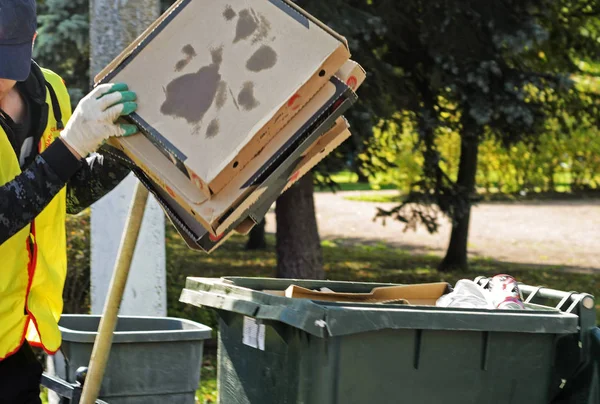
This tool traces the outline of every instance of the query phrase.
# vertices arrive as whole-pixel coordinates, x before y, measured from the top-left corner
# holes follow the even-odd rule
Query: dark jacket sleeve
[[[83,163],[76,158],[61,141],[57,141],[52,144],[41,154],[19,175],[12,180],[0,187],[0,245],[31,223],[44,209],[65,185],[75,172],[81,169]]]
[[[84,161],[83,165],[71,178],[67,184],[67,213],[72,214],[77,214],[91,205],[100,199],[113,189],[129,174],[130,170],[106,152],[106,149],[102,148],[97,152],[91,155]]]

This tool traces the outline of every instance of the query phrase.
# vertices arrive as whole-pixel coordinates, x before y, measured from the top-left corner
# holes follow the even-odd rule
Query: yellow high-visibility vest
[[[67,264],[65,223],[66,219],[66,186],[52,200],[33,222],[0,245],[0,361],[19,350],[26,338],[34,346],[41,346],[47,353],[55,353],[61,345],[61,334],[57,325],[63,308],[62,294],[66,275]],[[38,146],[40,152],[44,151],[59,135],[62,128],[57,125],[56,112],[53,107],[57,100],[65,125],[71,115],[70,98],[62,79],[50,70],[42,69],[43,75],[56,94],[56,101],[52,102],[51,91],[46,92],[46,103],[49,107],[47,124]],[[0,186],[5,185],[21,173],[18,159],[5,132],[0,127]]]

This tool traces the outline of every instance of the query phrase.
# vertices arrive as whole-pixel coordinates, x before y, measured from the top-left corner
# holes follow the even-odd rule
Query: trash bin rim
[[[118,315],[119,321],[124,320],[142,320],[166,322],[177,322],[188,325],[190,329],[161,330],[119,331],[115,331],[113,335],[113,344],[125,343],[162,342],[192,341],[195,340],[202,341],[212,338],[212,328],[202,324],[186,319],[167,316],[163,317],[155,316],[142,316]],[[94,343],[98,331],[84,331],[66,327],[60,322],[64,319],[74,319],[81,318],[98,320],[98,326],[102,315],[67,314],[63,314],[59,322],[59,329],[62,335],[64,341],[84,343]]]
[[[426,306],[383,306],[347,304],[335,305],[306,299],[292,300],[233,284],[222,278],[189,278],[179,301],[196,306],[228,311],[266,321],[271,320],[281,322],[321,338],[339,336],[386,329],[447,330],[560,334],[574,334],[578,332],[579,319],[577,315],[556,310],[530,310],[517,312],[501,310],[446,308]],[[278,279],[273,282],[281,284],[282,280]],[[267,282],[273,279],[265,278]]]

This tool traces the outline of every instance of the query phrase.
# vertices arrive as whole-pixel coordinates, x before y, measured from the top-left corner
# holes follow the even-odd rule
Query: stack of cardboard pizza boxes
[[[179,0],[95,78],[95,83],[124,82],[138,95],[138,110],[127,119],[139,126],[140,134],[125,138],[112,139],[108,141],[117,154],[133,163],[136,175],[155,196],[172,222],[191,248],[211,252],[234,232],[247,233],[266,213],[278,196],[350,136],[349,126],[342,114],[357,101],[356,90],[367,76],[361,66],[351,60],[346,40],[289,0],[241,0],[215,1]]]

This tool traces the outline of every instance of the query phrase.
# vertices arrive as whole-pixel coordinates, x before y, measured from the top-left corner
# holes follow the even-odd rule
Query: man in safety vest
[[[98,86],[80,102],[71,117],[70,99],[62,79],[56,74],[40,67],[31,60],[36,27],[36,0],[0,0],[0,403],[39,403],[41,366],[34,356],[31,345],[40,347],[50,354],[60,349],[61,337],[57,323],[62,312],[62,293],[67,267],[65,221],[66,214],[79,212],[106,194],[128,175],[128,170],[100,152],[94,153],[108,137],[134,134],[136,126],[116,124],[118,118],[136,110],[135,94],[121,84]]]

